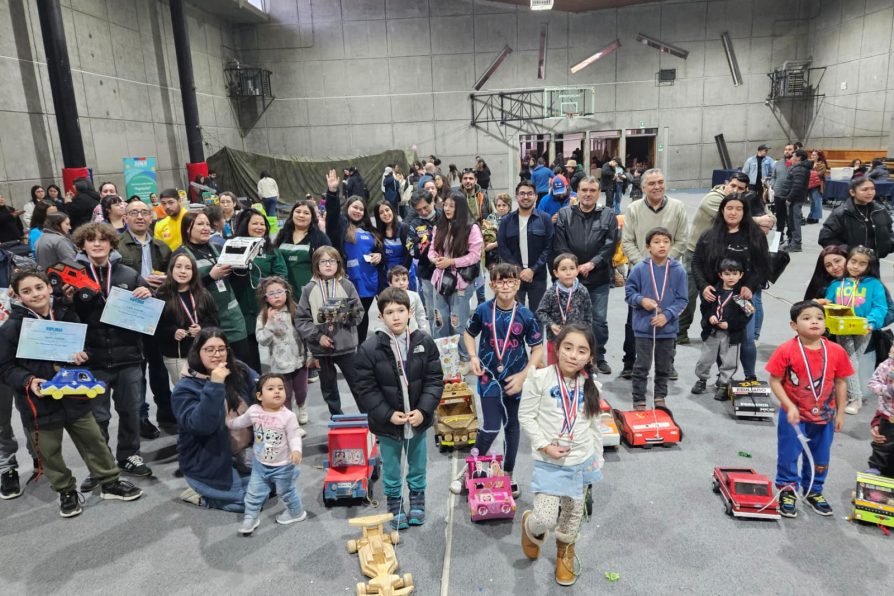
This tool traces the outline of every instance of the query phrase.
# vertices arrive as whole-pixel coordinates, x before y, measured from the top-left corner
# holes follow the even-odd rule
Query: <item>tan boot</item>
[[[527,527],[527,521],[534,513],[529,510],[524,512],[522,519],[521,543],[525,556],[531,560],[535,560],[539,558],[540,552],[544,539],[542,535],[538,538],[529,533]]]
[[[557,551],[557,555],[555,575],[555,579],[557,583],[563,586],[568,586],[572,585],[576,582],[577,576],[574,570],[575,564],[574,543],[566,543],[558,540],[556,541]]]

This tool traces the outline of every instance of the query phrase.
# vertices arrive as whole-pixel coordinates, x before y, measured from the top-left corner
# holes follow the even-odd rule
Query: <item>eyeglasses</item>
[[[137,209],[126,212],[126,215],[131,216],[136,218],[145,217],[150,217],[152,212],[148,210],[144,209]]]
[[[529,191],[525,192],[518,192],[517,195],[519,197],[531,197],[536,195],[536,193],[532,191]]]
[[[339,262],[338,261],[334,259],[321,259],[319,262],[320,265],[335,265]]]
[[[221,346],[217,347],[210,347],[202,348],[202,352],[207,355],[212,355],[225,354],[228,352],[228,348],[225,346]]]
[[[286,294],[286,290],[280,289],[281,290],[276,290],[267,292],[265,295],[267,297],[277,297]]]
[[[511,287],[518,284],[519,280],[511,278],[509,279],[505,279],[493,280],[492,282],[495,287]]]

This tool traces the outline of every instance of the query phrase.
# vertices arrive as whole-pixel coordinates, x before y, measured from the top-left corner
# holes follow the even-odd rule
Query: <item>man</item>
[[[181,206],[179,194],[177,190],[173,188],[164,189],[160,194],[160,203],[166,215],[166,217],[158,221],[155,226],[154,233],[154,237],[163,242],[173,251],[180,247],[182,243],[181,234],[181,221],[186,212]]]
[[[611,369],[606,359],[606,346],[609,335],[607,320],[608,297],[612,281],[612,258],[618,242],[618,221],[610,206],[596,206],[600,195],[599,181],[594,176],[586,176],[581,180],[578,190],[578,204],[560,209],[555,226],[551,255],[556,256],[564,252],[573,253],[578,259],[578,275],[580,282],[589,292],[593,314],[593,329],[596,341],[596,358],[598,371],[603,374],[611,374]]]
[[[790,142],[785,145],[784,149],[783,158],[774,163],[771,179],[771,183],[773,211],[777,220],[777,230],[782,237],[784,234],[787,220],[785,200],[780,198],[780,194],[783,189],[786,177],[791,166],[791,158],[795,150],[794,144]]]
[[[142,279],[155,291],[163,283],[171,254],[170,248],[164,243],[151,237],[149,231],[152,214],[150,208],[141,201],[128,202],[125,212],[125,221],[127,228],[121,235],[117,251],[121,254],[121,263],[139,272]],[[146,398],[147,385],[145,373],[148,365],[149,378],[148,382],[153,394],[157,409],[156,416],[158,424],[172,426],[176,423],[171,407],[169,377],[156,342],[147,340],[144,344],[146,360],[142,363],[142,384],[140,416],[140,436],[145,439],[154,439],[160,435],[159,430],[149,419],[149,408]]]
[[[759,193],[763,193],[763,180],[769,180],[773,171],[774,160],[768,154],[769,146],[762,144],[758,147],[756,155],[750,156],[745,162],[742,168],[742,172],[748,176],[749,180],[754,182],[749,188],[753,191]]]
[[[546,165],[546,160],[542,157],[537,158],[537,165],[531,172],[531,180],[534,184],[538,196],[538,200],[540,200],[549,193],[550,183],[553,173]]]
[[[477,175],[474,169],[467,168],[462,171],[460,191],[465,195],[469,209],[471,221],[476,223],[485,218],[492,212],[481,188],[477,182]]]
[[[580,181],[584,178],[585,175],[582,169],[578,169],[578,162],[574,159],[568,159],[565,165],[565,175],[568,180],[572,191],[576,193],[578,189]]]
[[[547,265],[554,232],[553,224],[549,215],[533,208],[537,197],[533,182],[523,181],[516,185],[516,200],[518,208],[503,219],[500,224],[497,239],[499,256],[502,261],[516,265],[521,269],[519,277],[521,281],[517,294],[518,301],[523,305],[528,297],[528,307],[532,312],[536,311],[546,289]]]
[[[788,243],[782,249],[788,252],[801,252],[801,204],[807,201],[809,179],[813,164],[809,159],[805,150],[800,149],[795,151],[791,159],[792,165],[781,188],[780,196],[786,203],[787,209],[786,213],[790,232]]]
[[[551,193],[541,199],[537,207],[538,210],[543,212],[550,216],[553,223],[556,221],[558,212],[560,209],[569,205],[572,194],[566,179],[564,175],[558,175],[553,178],[551,186]]]
[[[345,169],[345,196],[347,197],[358,196],[364,199],[364,201],[368,201],[369,197],[369,192],[366,184],[356,167],[352,166]]]
[[[435,305],[434,290],[431,278],[436,266],[429,261],[428,254],[433,238],[432,232],[439,214],[434,206],[435,202],[434,196],[429,192],[415,191],[410,201],[410,205],[414,213],[407,223],[408,229],[406,244],[406,248],[417,261],[417,277],[420,293],[422,297],[428,319],[434,323],[435,317]]]
[[[653,168],[645,172],[642,177],[644,194],[643,198],[629,203],[624,212],[624,224],[622,236],[622,248],[629,260],[631,268],[645,258],[646,234],[657,226],[665,228],[671,233],[673,240],[670,257],[679,260],[685,252],[689,231],[689,224],[684,204],[678,200],[665,196],[665,179],[661,169]],[[625,360],[622,378],[632,378],[635,353],[625,353]],[[632,309],[628,309],[628,321],[624,331],[632,336]],[[678,372],[673,367],[670,376],[672,380],[678,379]]]
[[[205,185],[212,189],[216,193],[219,195],[221,191],[220,187],[216,180],[216,171],[210,170],[208,175],[205,179]]]
[[[614,158],[603,164],[601,170],[601,187],[605,193],[605,205],[610,208],[614,208],[614,203],[615,179],[617,162],[616,162]],[[619,210],[615,210],[616,214]]]

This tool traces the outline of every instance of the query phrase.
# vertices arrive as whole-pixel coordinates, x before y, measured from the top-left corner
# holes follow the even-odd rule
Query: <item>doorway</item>
[[[555,147],[557,165],[564,165],[568,159],[574,159],[578,163],[582,163],[582,159],[584,147],[585,133],[581,132],[573,133],[560,134],[556,136]]]
[[[611,158],[617,156],[619,151],[621,135],[621,130],[610,130],[608,131],[589,131],[589,138],[590,149],[589,154],[589,169],[591,173],[599,171],[604,163],[611,160]]]
[[[625,131],[626,148],[625,163],[626,167],[633,167],[638,164],[648,168],[655,167],[656,161],[656,141],[658,129],[654,128],[649,129],[629,129]]]

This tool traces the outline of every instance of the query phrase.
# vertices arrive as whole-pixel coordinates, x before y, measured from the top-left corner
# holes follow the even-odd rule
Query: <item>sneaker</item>
[[[418,526],[423,525],[425,520],[425,495],[424,491],[409,491],[408,525]]]
[[[609,375],[611,374],[612,370],[606,360],[601,360],[597,362],[597,369],[600,374]]]
[[[180,500],[193,505],[198,506],[202,506],[203,497],[198,493],[190,487],[189,487],[181,493],[179,497]]]
[[[309,421],[309,417],[307,408],[306,404],[298,407],[298,411],[297,415],[299,424],[306,425]]]
[[[15,468],[12,468],[0,475],[0,499],[6,500],[13,499],[21,495],[23,491],[21,487],[18,474]]]
[[[784,517],[794,518],[797,517],[797,498],[795,492],[790,488],[786,488],[781,491],[779,496],[780,514]]]
[[[744,380],[747,382],[754,382],[758,380],[756,375],[746,375]],[[718,382],[719,384],[719,380],[718,378]]]
[[[848,401],[845,409],[846,414],[855,415],[859,413],[862,406],[862,400],[857,399],[859,400]]]
[[[82,513],[81,503],[83,502],[83,497],[79,492],[73,489],[69,489],[60,493],[60,515],[65,518],[77,516]]]
[[[151,469],[147,466],[145,464],[141,456],[136,454],[129,457],[125,460],[119,461],[118,465],[122,472],[132,476],[141,477],[147,477],[152,475]]]
[[[307,433],[305,429],[304,428],[299,426],[298,433],[299,437],[303,438],[306,437]]]
[[[686,345],[690,344],[690,339],[688,335],[678,335],[676,339],[676,344],[679,345]]]
[[[789,252],[802,252],[802,248],[801,245],[791,245],[786,247],[786,251]]]
[[[81,493],[89,493],[99,486],[99,481],[90,475],[88,475],[81,484],[79,489]]]
[[[691,390],[691,394],[701,394],[705,393],[707,389],[707,385],[706,380],[699,379],[694,385]]]
[[[308,371],[308,378],[307,383],[315,383],[319,381],[319,368],[310,368]]]
[[[396,530],[404,530],[409,527],[407,515],[405,513],[402,508],[402,498],[398,496],[399,497],[387,497],[387,511],[393,515],[391,522],[392,528]]]
[[[643,400],[643,402],[634,402],[633,407],[634,411],[645,411],[646,409],[646,404]]]
[[[714,399],[718,401],[726,401],[729,399],[728,394],[728,388],[726,384],[716,386],[715,390]]]
[[[518,499],[520,496],[520,489],[516,481],[512,479],[510,483],[511,493],[514,499]]]
[[[243,520],[238,530],[238,533],[244,535],[251,535],[255,529],[259,526],[260,521],[259,518],[254,518],[246,516]]]
[[[628,379],[632,379],[633,375],[633,369],[632,365],[625,364],[620,374],[621,378]]]
[[[679,374],[676,369],[675,367],[672,367],[668,377],[670,381],[671,380],[675,381],[679,379]]]
[[[286,509],[278,515],[275,519],[276,523],[283,525],[287,525],[303,521],[307,518],[307,514],[306,510],[302,510],[300,514],[292,515],[290,511]]]
[[[160,437],[160,431],[148,418],[140,421],[140,434],[141,438],[148,440],[156,439]]]
[[[816,514],[824,516],[829,516],[833,515],[832,509],[822,494],[818,493],[810,493],[805,498],[805,499]]]
[[[653,401],[655,409],[656,408],[666,408],[666,399],[665,397],[657,396],[659,397],[654,397]]]
[[[100,497],[103,499],[110,500],[132,501],[139,498],[143,495],[143,491],[128,481],[119,479],[102,485]]]

